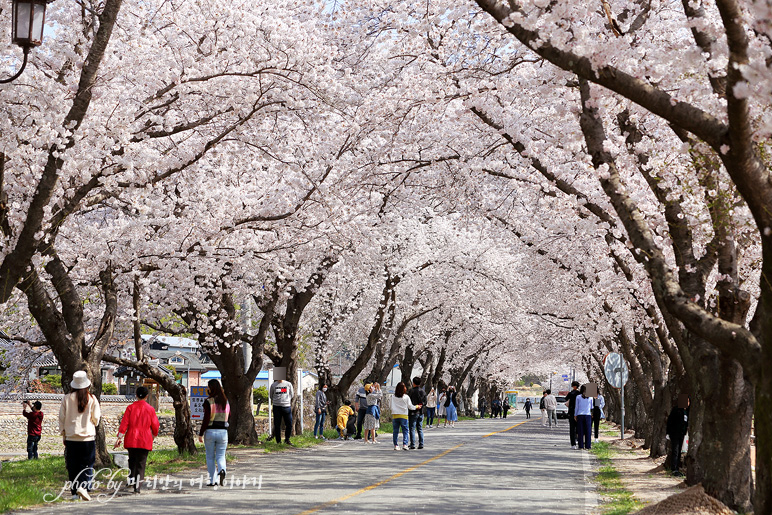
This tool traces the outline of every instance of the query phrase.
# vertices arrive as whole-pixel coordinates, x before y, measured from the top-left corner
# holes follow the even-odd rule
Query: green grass
[[[41,504],[58,496],[68,478],[63,456],[47,456],[36,460],[4,461],[0,477],[0,513]],[[155,475],[162,476],[183,470],[205,466],[205,453],[202,445],[198,453],[192,456],[188,454],[179,455],[176,450],[160,450],[149,453],[146,471],[146,479]],[[96,479],[104,480],[119,470],[117,467],[107,471],[98,472]],[[124,471],[115,476],[115,480],[124,480],[126,476]],[[63,491],[61,499],[69,499],[69,491]],[[97,494],[106,487],[95,489]],[[234,456],[228,455],[225,459],[232,460]]]
[[[599,492],[604,499],[601,509],[603,515],[626,515],[643,507],[643,503],[634,499],[632,492],[626,489],[617,470],[614,468],[612,458],[614,452],[606,441],[593,444],[591,451],[600,461],[599,471],[595,478]]]

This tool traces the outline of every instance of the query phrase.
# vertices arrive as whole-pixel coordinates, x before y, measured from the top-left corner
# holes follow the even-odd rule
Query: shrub
[[[261,386],[257,388],[253,388],[253,401],[256,407],[256,412],[259,413],[260,407],[264,404],[268,402],[268,398],[269,392],[265,386]]]
[[[57,392],[62,392],[62,376],[59,374],[49,374],[42,377],[41,381]]]
[[[113,383],[103,383],[102,386],[102,394],[109,395],[116,395],[118,392],[118,386]]]

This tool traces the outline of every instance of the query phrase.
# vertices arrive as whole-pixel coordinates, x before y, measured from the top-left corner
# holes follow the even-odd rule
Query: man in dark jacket
[[[682,476],[683,474],[679,471],[683,441],[688,429],[688,417],[689,413],[688,400],[680,401],[678,406],[674,407],[671,411],[667,419],[666,434],[671,444],[671,449],[669,461],[671,471],[674,476]]]
[[[568,410],[569,429],[570,435],[570,441],[572,449],[577,449],[577,423],[575,419],[575,412],[576,398],[579,394],[579,387],[580,385],[578,381],[574,381],[571,383],[572,391],[566,395]]]
[[[485,398],[481,396],[478,405],[480,413],[480,418],[483,419],[485,418],[485,414],[487,407],[487,403]]]
[[[421,377],[414,377],[412,380],[413,387],[409,390],[408,394],[412,404],[416,406],[421,406],[421,409],[408,411],[408,418],[410,441],[409,449],[415,449],[415,432],[417,429],[418,437],[418,449],[424,449],[423,426],[423,407],[426,403],[427,399],[426,393],[421,386]]]
[[[362,438],[362,430],[364,419],[366,415],[368,407],[367,396],[367,392],[363,386],[357,390],[355,401],[356,400],[357,407],[356,429],[356,434],[354,437],[355,440]]]

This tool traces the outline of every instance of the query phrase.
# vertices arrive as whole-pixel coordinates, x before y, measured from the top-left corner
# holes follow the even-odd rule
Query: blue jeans
[[[393,428],[393,443],[395,446],[398,445],[398,437],[401,429],[403,436],[403,445],[408,445],[408,420],[401,418],[395,418],[392,420]]]
[[[28,459],[38,459],[38,443],[42,437],[39,435],[28,435],[27,442],[27,447]]]
[[[410,443],[411,447],[415,445],[415,436],[414,436],[416,429],[418,434],[418,442],[419,446],[423,446],[424,442],[422,422],[423,422],[423,414],[418,411],[414,412],[409,412],[408,419],[409,425]]]
[[[577,415],[577,429],[578,445],[579,449],[591,449],[591,437],[592,419],[591,415]]]
[[[204,438],[206,457],[208,475],[210,483],[216,483],[217,472],[226,470],[226,452],[228,440],[228,434],[227,429],[206,429]]]
[[[314,436],[321,435],[323,435],[325,418],[326,416],[326,411],[321,409],[321,413],[316,412],[316,417],[314,429]]]
[[[431,426],[432,425],[434,424],[436,409],[437,408],[427,408],[427,424]]]

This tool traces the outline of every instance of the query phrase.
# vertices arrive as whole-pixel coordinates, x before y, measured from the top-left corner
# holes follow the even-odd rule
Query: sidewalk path
[[[232,464],[225,489],[190,486],[190,480],[199,478],[205,472],[189,471],[173,476],[169,490],[147,490],[139,496],[120,494],[107,502],[66,502],[35,509],[33,513],[108,513],[115,515],[145,513],[184,514],[233,513],[290,514],[373,513],[556,514],[588,514],[596,507],[597,499],[594,488],[586,478],[591,472],[589,453],[571,450],[568,444],[567,425],[553,431],[542,427],[536,418],[527,421],[520,414],[504,419],[463,421],[454,429],[430,429],[425,431],[426,449],[394,452],[390,435],[380,435],[380,445],[366,445],[360,441],[332,442],[312,448],[267,455],[251,450],[234,450],[239,460]],[[231,485],[230,480],[246,478],[247,486]],[[176,489],[176,481],[185,485]]]

